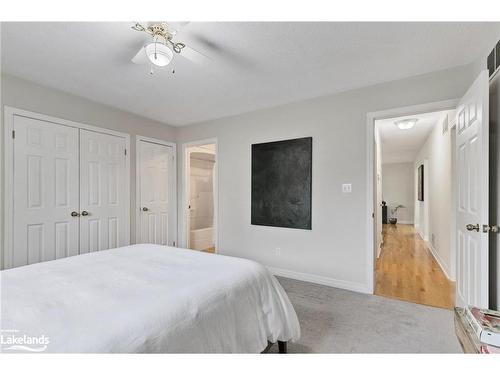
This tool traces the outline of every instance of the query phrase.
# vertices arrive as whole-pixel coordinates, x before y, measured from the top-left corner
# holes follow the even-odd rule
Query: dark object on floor
[[[287,352],[287,342],[279,341],[278,340],[279,353],[282,354],[286,354]]]
[[[257,144],[252,144],[251,209],[251,225],[257,225],[303,229],[311,230],[312,158],[312,137]]]
[[[397,218],[389,218],[389,223],[393,225],[395,225],[397,222]]]
[[[286,354],[287,352],[287,342],[279,341],[278,342],[278,352],[281,354]],[[268,353],[271,348],[275,343],[269,342],[268,340],[268,344],[267,346],[261,354],[263,354]]]
[[[388,224],[387,206],[385,201],[382,201],[382,223],[384,224]]]

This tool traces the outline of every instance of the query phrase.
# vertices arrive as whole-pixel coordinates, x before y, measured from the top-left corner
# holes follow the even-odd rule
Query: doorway
[[[217,175],[217,144],[216,140],[208,140],[190,143],[183,146],[184,150],[185,166],[183,194],[184,200],[184,234],[183,238],[185,246],[190,249],[212,253],[217,253],[217,204],[218,200]]]
[[[462,308],[471,304],[480,308],[489,308],[488,282],[490,277],[488,269],[488,247],[489,233],[495,226],[489,223],[489,144],[489,82],[488,71],[484,70],[478,76],[460,100],[451,100],[372,113],[367,114],[367,198],[368,204],[367,227],[367,265],[368,289],[374,292],[376,275],[375,268],[377,248],[376,243],[378,221],[382,219],[377,214],[377,191],[375,157],[377,145],[375,121],[430,112],[455,110],[454,121],[448,122],[448,129],[455,127],[455,154],[451,157],[456,165],[452,169],[455,176],[451,182],[453,210],[451,221],[451,249],[455,251],[450,268],[455,264],[456,273],[455,306]],[[432,219],[434,215],[432,213],[428,216]],[[444,270],[437,256],[436,259]],[[432,242],[432,231],[430,237]]]
[[[456,134],[455,119],[455,103],[450,102],[443,106],[436,106],[434,111],[415,110],[374,120],[374,152],[373,177],[374,223],[373,251],[374,261],[374,294],[421,304],[450,309],[455,306],[455,250],[453,225],[455,221],[454,156]]]

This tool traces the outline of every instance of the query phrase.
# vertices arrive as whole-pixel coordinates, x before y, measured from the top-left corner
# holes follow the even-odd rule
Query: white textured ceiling
[[[414,162],[419,151],[425,143],[428,137],[434,128],[441,125],[446,115],[452,116],[454,111],[441,111],[416,115],[378,120],[375,122],[380,135],[381,145],[382,163],[393,163]],[[413,118],[418,119],[417,123],[412,129],[402,130],[395,125],[395,121],[401,120],[408,118]]]
[[[129,62],[147,37],[130,29],[131,23],[89,23],[2,23],[2,69],[7,73],[62,90],[173,125],[182,125],[241,113],[341,91],[470,63],[483,54],[497,41],[500,31],[500,23],[332,23],[328,22],[306,23],[275,22],[239,23],[210,22],[206,23],[190,23],[181,30],[177,39],[211,56],[214,60],[210,65],[199,66],[176,56],[173,66],[176,72],[173,76],[170,69],[159,71],[151,77],[146,68]]]

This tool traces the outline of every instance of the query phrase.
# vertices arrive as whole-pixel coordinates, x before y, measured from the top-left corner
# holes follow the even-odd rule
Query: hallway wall
[[[415,221],[418,232],[422,235],[422,228],[417,228],[423,224],[423,216],[428,208],[428,227],[423,232],[428,235],[428,245],[443,270],[451,280],[455,280],[455,266],[452,242],[452,214],[453,210],[452,175],[452,151],[453,147],[451,126],[454,116],[453,110],[448,115],[444,114],[430,134],[426,142],[419,152],[414,164],[414,171],[422,164],[426,164],[426,168],[424,184],[424,202],[419,202],[415,193]],[[443,123],[447,123],[447,131],[443,132]]]
[[[398,223],[405,224],[414,224],[414,196],[415,196],[413,163],[409,162],[410,163],[386,163],[382,165],[383,178],[382,183],[382,199],[386,201],[388,206],[388,217],[392,217],[391,210],[400,204],[404,206],[404,208],[400,208],[397,213]]]

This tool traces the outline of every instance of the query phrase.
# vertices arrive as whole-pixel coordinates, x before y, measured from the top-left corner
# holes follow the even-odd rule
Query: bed
[[[285,350],[285,343],[299,339],[300,328],[296,314],[283,288],[264,266],[249,260],[182,249],[148,244],[141,244],[87,254],[1,271],[1,329],[14,335],[45,338],[50,341],[44,345],[2,345],[2,351],[31,351],[85,353],[216,353],[224,352],[262,353],[270,343],[280,342],[280,349]]]

